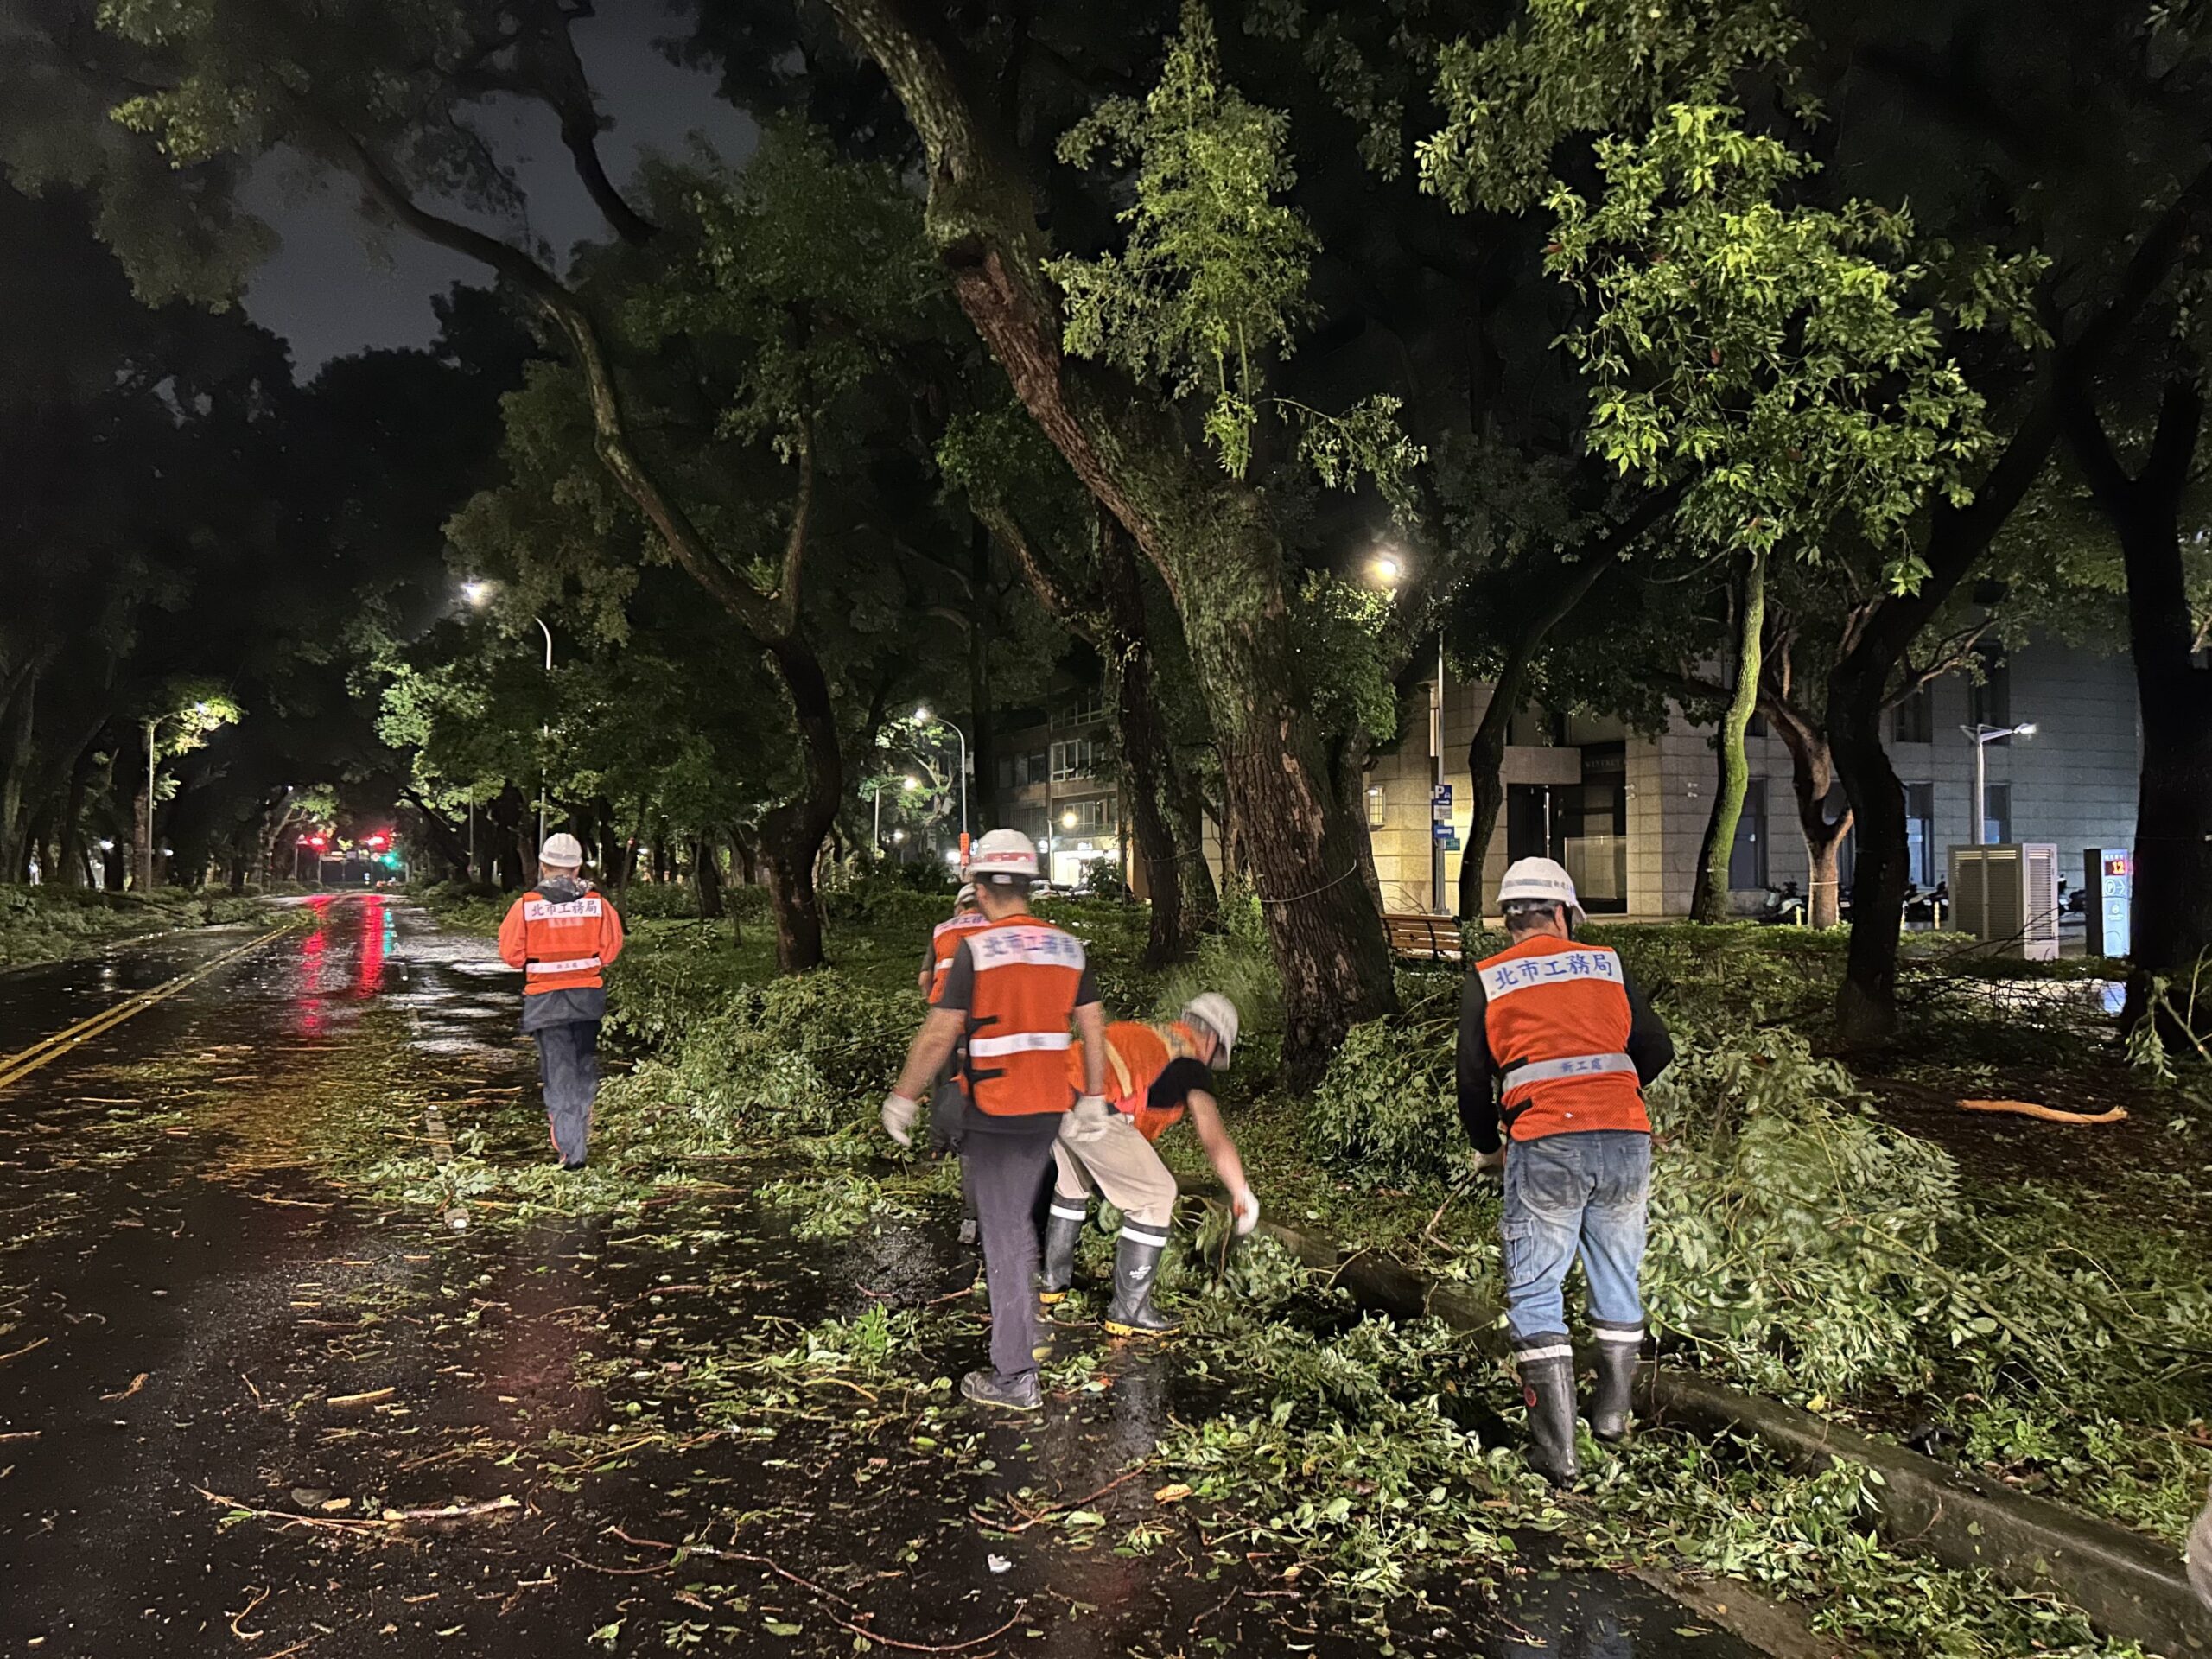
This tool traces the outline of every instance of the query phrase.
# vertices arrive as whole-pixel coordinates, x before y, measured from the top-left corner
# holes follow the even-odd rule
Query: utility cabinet
[[[2059,849],[2055,843],[2003,843],[1980,846],[1953,846],[1949,850],[1949,886],[1955,927],[1980,939],[1986,954],[2031,960],[2056,960],[2060,942]]]

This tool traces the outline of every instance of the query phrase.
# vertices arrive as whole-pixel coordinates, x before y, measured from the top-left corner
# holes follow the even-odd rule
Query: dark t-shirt
[[[1187,1056],[1173,1058],[1149,1086],[1145,1104],[1153,1112],[1170,1111],[1186,1106],[1188,1095],[1193,1090],[1211,1094],[1214,1080],[1210,1068],[1197,1059]]]

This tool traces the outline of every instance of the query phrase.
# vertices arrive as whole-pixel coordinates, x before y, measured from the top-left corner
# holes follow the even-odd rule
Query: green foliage
[[[1349,582],[1326,569],[1308,572],[1300,589],[1294,610],[1301,679],[1307,687],[1322,729],[1335,732],[1364,729],[1376,746],[1387,746],[1398,736],[1397,699],[1392,676],[1398,620],[1393,595],[1368,585]]]
[[[1112,362],[1141,380],[1162,382],[1175,399],[1204,398],[1203,432],[1224,471],[1240,479],[1248,475],[1262,411],[1271,409],[1299,428],[1299,456],[1330,487],[1350,488],[1366,473],[1402,512],[1411,512],[1408,477],[1424,454],[1399,429],[1397,398],[1375,396],[1336,416],[1268,394],[1269,365],[1293,355],[1300,330],[1316,313],[1306,290],[1317,239],[1301,213],[1281,201],[1295,183],[1287,115],[1251,103],[1224,79],[1212,23],[1204,0],[1187,0],[1157,83],[1145,99],[1109,98],[1062,137],[1058,153],[1065,163],[1131,168],[1130,203],[1118,216],[1128,234],[1120,252],[1047,260],[1045,269],[1064,295],[1065,348],[1075,355]]]
[[[756,1196],[764,1205],[793,1212],[792,1236],[818,1243],[848,1238],[879,1220],[914,1220],[918,1213],[906,1197],[888,1191],[882,1182],[856,1173],[842,1171],[830,1174],[775,1180],[760,1188]]]
[[[1744,130],[1740,112],[1726,105],[1674,104],[1638,138],[1605,137],[1596,148],[1605,188],[1594,205],[1562,186],[1546,199],[1557,223],[1546,267],[1579,294],[1586,319],[1564,337],[1593,388],[1590,443],[1624,474],[1693,480],[1677,521],[1710,546],[1762,551],[1785,545],[1814,553],[1834,521],[1891,554],[1885,576],[1901,592],[1916,586],[1921,568],[1902,547],[1904,523],[1930,496],[1967,499],[1966,468],[1989,447],[1980,400],[1945,346],[1945,312],[1907,214],[1856,200],[1834,212],[1789,200],[1815,163],[1778,140]],[[1985,262],[1974,320],[2010,322],[2031,341],[2033,262]]]
[[[158,889],[150,896],[54,886],[0,885],[0,966],[10,967],[80,956],[121,940],[168,931],[274,918],[259,899],[194,892],[184,888]]]
[[[1638,127],[1665,103],[1720,101],[1743,70],[1778,74],[1789,88],[1788,59],[1804,36],[1802,23],[1782,0],[1529,0],[1512,23],[1478,41],[1470,38],[1447,46],[1440,52],[1434,98],[1446,115],[1443,128],[1417,145],[1422,187],[1461,211],[1516,212],[1533,207],[1548,194],[1558,154],[1571,139]]]
[[[1300,216],[1278,200],[1295,181],[1287,152],[1287,118],[1253,105],[1224,83],[1212,25],[1205,4],[1190,0],[1156,86],[1144,99],[1111,98],[1070,130],[1058,146],[1062,161],[1084,167],[1096,158],[1135,168],[1132,204],[1120,214],[1128,233],[1123,251],[1090,261],[1063,257],[1046,267],[1065,296],[1067,349],[1079,356],[1104,358],[1141,378],[1165,380],[1178,397],[1206,397],[1205,432],[1225,470],[1242,478],[1251,461],[1251,437],[1268,353],[1288,354],[1311,307],[1305,292],[1314,238]]]
[[[706,1138],[729,1143],[777,1135],[825,1134],[855,1120],[893,1084],[918,1020],[912,997],[862,989],[830,969],[736,988],[704,1019],[670,1012],[670,1000],[696,995],[696,982],[676,988],[643,1022],[625,1015],[625,1031],[647,1028],[675,1042],[664,1058],[652,1060],[608,1086],[609,1104],[632,1107],[682,1122]]]
[[[1466,1163],[1465,1137],[1457,1120],[1453,1018],[1433,1014],[1421,1020],[1377,1020],[1352,1027],[1303,1113],[1306,1144],[1322,1166],[1363,1185],[1395,1189],[1419,1188],[1446,1179]]]

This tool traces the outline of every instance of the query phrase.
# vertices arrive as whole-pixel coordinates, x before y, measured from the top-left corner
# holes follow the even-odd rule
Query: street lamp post
[[[1446,671],[1444,635],[1440,627],[1436,639],[1436,666],[1430,693],[1429,745],[1432,757],[1431,868],[1431,909],[1434,914],[1446,914],[1446,838],[1437,834],[1437,823],[1450,823],[1449,811],[1439,821],[1436,811],[1444,801],[1446,783],[1443,735],[1443,718]],[[1382,587],[1395,591],[1405,575],[1404,564],[1395,554],[1382,550],[1370,562],[1370,575]]]
[[[964,733],[956,723],[940,717],[934,717],[926,707],[916,709],[913,718],[918,725],[939,724],[953,730],[958,741],[961,855],[964,861],[969,837],[968,803],[968,747]]]
[[[2006,728],[1978,723],[1961,726],[1959,729],[1974,743],[1974,812],[1970,844],[1976,846],[1986,845],[1986,751],[1989,743],[2012,736],[2032,737],[2038,728],[2032,721]]]

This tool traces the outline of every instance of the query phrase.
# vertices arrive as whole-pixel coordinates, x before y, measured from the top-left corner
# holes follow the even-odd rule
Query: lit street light
[[[1989,844],[1986,838],[1986,751],[1989,743],[2012,736],[2032,737],[2038,728],[2033,721],[2001,728],[1981,723],[1961,726],[1959,729],[1974,743],[1975,775],[1974,791],[1974,810],[1971,845],[1980,846]]]

